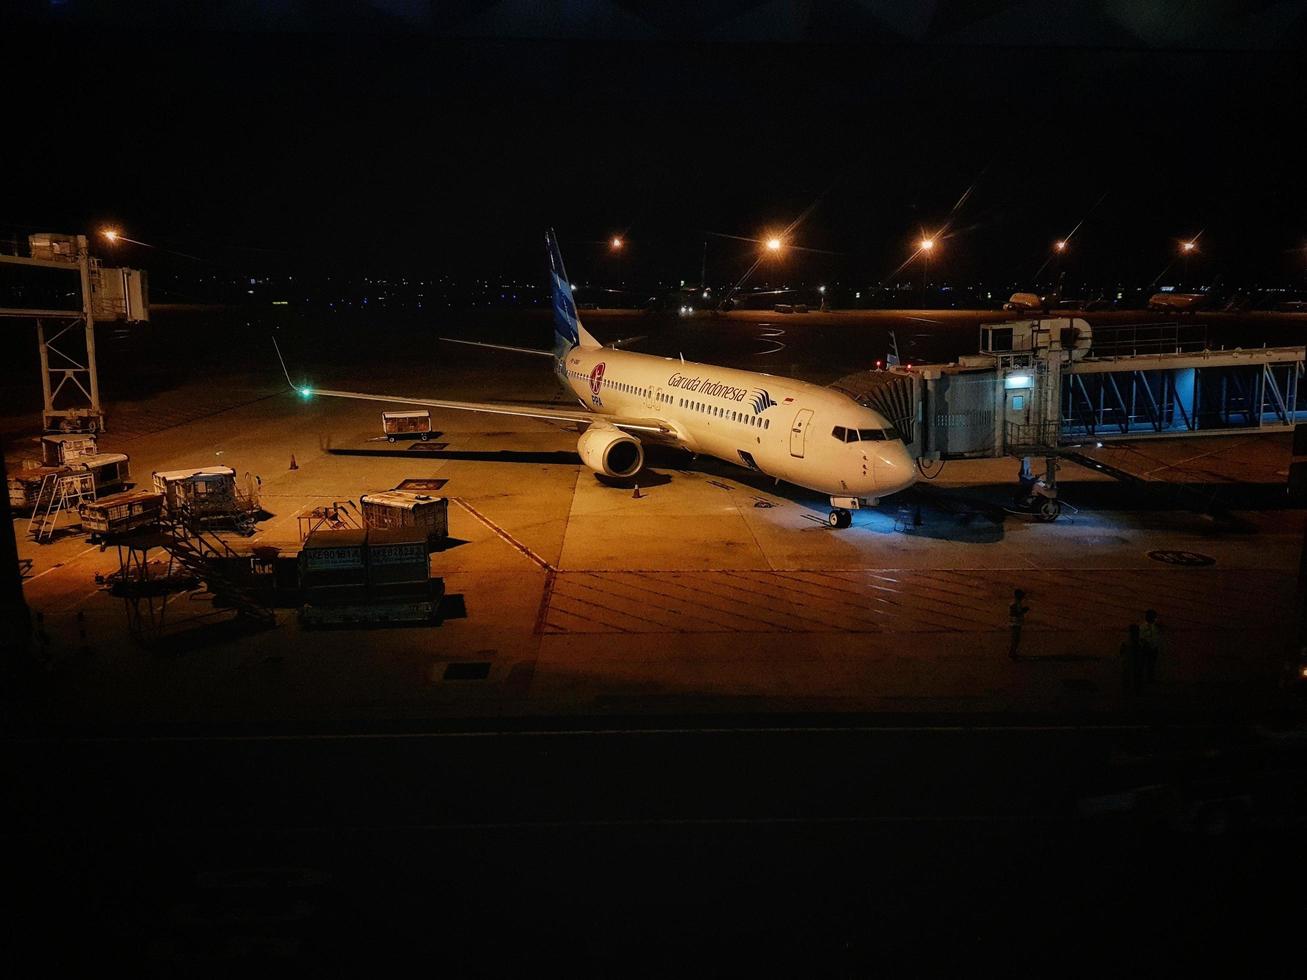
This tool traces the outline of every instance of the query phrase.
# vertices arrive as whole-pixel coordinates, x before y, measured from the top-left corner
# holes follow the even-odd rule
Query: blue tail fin
[[[556,356],[563,357],[573,346],[596,347],[601,346],[585,329],[580,323],[573,294],[573,288],[567,277],[555,234],[551,228],[545,236],[551,269],[551,282],[554,326],[554,349]]]

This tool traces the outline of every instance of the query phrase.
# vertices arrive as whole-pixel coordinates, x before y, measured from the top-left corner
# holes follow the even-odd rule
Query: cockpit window
[[[859,436],[862,441],[883,441],[888,440],[892,441],[901,440],[902,437],[894,427],[891,426],[884,429],[878,429],[870,428],[857,430]]]
[[[832,434],[834,438],[841,442],[846,441],[846,435],[847,431],[845,427],[841,426],[835,426],[832,431]]]

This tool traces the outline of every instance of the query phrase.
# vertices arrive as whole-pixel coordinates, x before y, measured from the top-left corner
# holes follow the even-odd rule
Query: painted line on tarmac
[[[50,573],[58,570],[67,568],[83,556],[91,552],[99,549],[99,545],[92,545],[72,557],[66,561],[57,564],[48,569],[21,581],[28,583],[36,580]]]
[[[464,509],[486,527],[516,550],[520,552],[547,572],[557,572],[557,568],[520,542],[509,533],[483,515],[463,499],[459,497],[453,497],[453,501]]]

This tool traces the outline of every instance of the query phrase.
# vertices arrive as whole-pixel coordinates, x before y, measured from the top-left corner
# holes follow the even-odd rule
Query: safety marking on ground
[[[1178,582],[1162,581],[1149,569],[1027,570],[702,571],[662,572],[556,571],[537,630],[544,633],[822,633],[915,632],[974,633],[1006,630],[1008,605],[1014,587],[1026,590],[1027,627],[1033,631],[1116,630],[1140,620],[1145,608],[1155,608],[1166,627],[1177,630],[1242,630],[1255,623],[1273,621],[1294,595],[1294,577],[1286,573],[1197,569]]]
[[[496,535],[537,565],[549,572],[557,572],[556,567],[541,557],[528,547],[520,542],[508,532],[483,515],[465,500],[459,497],[452,497],[452,501],[460,506]]]

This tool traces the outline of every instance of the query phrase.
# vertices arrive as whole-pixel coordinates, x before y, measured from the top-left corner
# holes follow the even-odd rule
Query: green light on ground
[[[306,386],[300,388],[299,392],[303,398],[309,398],[312,394],[312,389]]]

